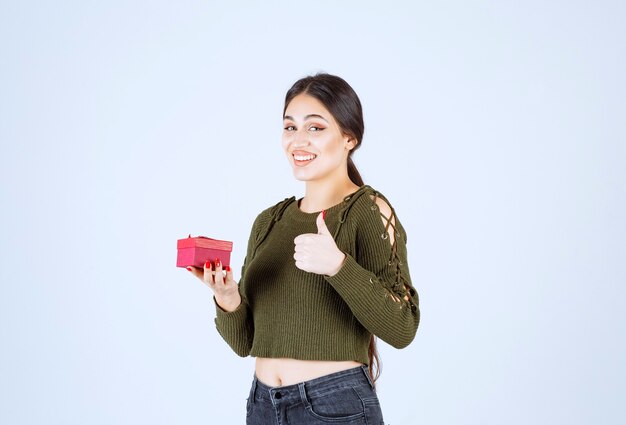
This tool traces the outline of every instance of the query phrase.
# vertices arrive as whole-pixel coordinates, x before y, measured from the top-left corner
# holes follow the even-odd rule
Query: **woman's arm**
[[[409,345],[414,338],[420,321],[420,315],[418,294],[412,285],[407,262],[406,233],[390,205],[379,196],[371,196],[371,205],[359,215],[359,221],[356,225],[356,251],[354,256],[347,254],[343,264],[336,274],[325,277],[348,305],[355,316],[364,327],[384,341],[397,348],[403,348]]]
[[[233,311],[227,311],[220,306],[217,300],[213,297],[216,309],[216,315],[215,322],[217,330],[224,339],[237,355],[244,357],[249,355],[252,345],[254,330],[251,312],[247,301],[241,290],[245,284],[247,266],[252,259],[259,230],[269,220],[268,210],[265,210],[257,216],[252,227],[248,241],[245,259],[241,271],[241,276],[238,287],[241,302]]]

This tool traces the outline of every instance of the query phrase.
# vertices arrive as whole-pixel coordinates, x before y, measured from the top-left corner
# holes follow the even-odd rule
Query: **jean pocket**
[[[250,397],[248,397],[246,401],[246,416],[248,417],[251,415],[252,411],[252,403]]]
[[[246,401],[246,417],[249,417],[252,413],[254,401],[255,391],[254,392],[255,386],[253,381],[252,389],[251,387],[248,397]]]
[[[335,423],[351,422],[365,417],[365,406],[361,398],[354,388],[350,387],[343,387],[322,393],[318,393],[313,396],[307,395],[307,412],[312,416],[321,421]]]

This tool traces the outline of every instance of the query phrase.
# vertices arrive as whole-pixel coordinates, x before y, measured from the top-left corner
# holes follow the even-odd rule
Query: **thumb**
[[[330,232],[325,222],[325,217],[326,213],[324,209],[318,216],[316,221],[318,230],[318,234],[330,234]]]

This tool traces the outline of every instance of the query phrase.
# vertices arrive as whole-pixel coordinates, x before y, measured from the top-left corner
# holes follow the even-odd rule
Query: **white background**
[[[626,54],[626,8],[621,1],[253,2],[151,1],[1,1],[0,12],[0,423],[9,424],[242,424],[254,360],[237,358],[215,331],[211,291],[184,269],[175,267],[176,239],[198,234],[234,241],[233,263],[237,280],[251,224],[259,211],[289,196],[303,196],[304,185],[294,179],[280,146],[282,104],[286,90],[299,78],[322,70],[342,76],[355,88],[363,104],[367,131],[355,161],[366,182],[389,197],[408,233],[409,265],[421,302],[422,320],[414,343],[402,351],[380,343],[384,369],[378,390],[387,424],[617,424],[626,422],[626,337]]]

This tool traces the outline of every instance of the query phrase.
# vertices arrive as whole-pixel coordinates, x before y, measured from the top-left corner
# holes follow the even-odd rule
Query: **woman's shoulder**
[[[284,211],[287,206],[291,203],[295,201],[295,196],[284,198],[284,199],[280,201],[272,203],[261,211],[257,216],[255,220],[255,224],[259,224],[270,221],[279,217]]]
[[[386,230],[389,226],[389,223],[403,234],[405,234],[404,228],[402,227],[392,203],[383,192],[376,188],[368,185],[364,185],[359,192],[359,195],[350,209],[354,211],[351,214],[355,226],[373,229],[377,229],[382,225]]]
[[[359,191],[361,195],[355,201],[355,207],[367,210],[367,209],[374,210],[378,209],[383,215],[389,216],[394,213],[392,205],[386,196],[378,189],[369,185],[363,185]]]

